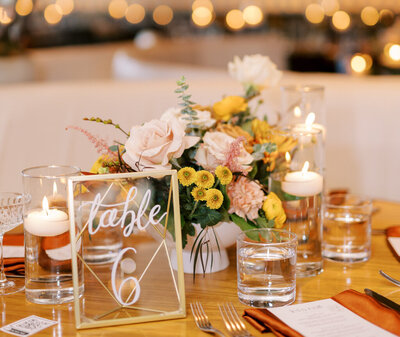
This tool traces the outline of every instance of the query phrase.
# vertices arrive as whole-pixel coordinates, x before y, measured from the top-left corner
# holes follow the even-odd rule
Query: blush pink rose
[[[255,182],[241,176],[237,180],[230,183],[227,187],[227,192],[231,202],[229,212],[230,214],[234,213],[241,217],[246,218],[252,220],[258,218],[258,212],[262,207],[264,201],[266,197],[260,186]]]
[[[123,156],[123,160],[135,170],[151,168],[156,169],[170,169],[172,165],[168,162],[173,158],[178,158],[183,155],[184,150],[193,146],[199,141],[200,137],[187,136],[185,132],[185,125],[176,118],[171,118],[167,120],[152,120],[142,125],[132,127],[129,138],[125,144],[126,151]]]

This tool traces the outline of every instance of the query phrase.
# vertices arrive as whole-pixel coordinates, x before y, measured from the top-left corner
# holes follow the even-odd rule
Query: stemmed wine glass
[[[30,196],[26,194],[17,193],[9,192],[0,192],[0,252],[1,256],[0,279],[0,295],[5,295],[14,293],[23,289],[23,287],[16,287],[15,282],[11,281],[6,278],[4,270],[3,247],[3,239],[4,233],[10,230],[23,223],[24,206],[30,201]]]

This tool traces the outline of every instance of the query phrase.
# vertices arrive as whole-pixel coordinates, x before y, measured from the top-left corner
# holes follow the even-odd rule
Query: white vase
[[[203,252],[204,270],[199,256],[196,263],[195,273],[197,274],[218,272],[225,269],[230,265],[226,248],[234,244],[241,230],[237,225],[232,222],[221,222],[209,229],[207,235],[207,240],[209,240],[209,245],[210,249],[208,259],[207,254],[205,247],[204,247]],[[194,267],[194,252],[192,257],[191,254],[191,250],[198,234],[201,230],[200,225],[194,224],[196,231],[196,235],[193,237],[188,237],[188,241],[183,251],[183,268],[185,273],[193,274]],[[172,264],[174,269],[177,270],[176,257],[176,250],[171,251]],[[215,236],[217,237],[218,245],[215,240]],[[214,229],[215,235],[214,234],[212,229]]]

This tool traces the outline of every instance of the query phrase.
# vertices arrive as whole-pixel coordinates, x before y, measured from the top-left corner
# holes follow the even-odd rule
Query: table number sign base
[[[75,295],[75,314],[76,328],[81,329],[162,320],[185,317],[185,302],[178,186],[176,171],[171,170],[155,171],[73,177],[68,180],[71,229],[72,268],[74,285],[74,290],[78,296],[78,264],[83,264],[84,292],[82,299]],[[95,264],[85,260],[85,255],[80,253],[94,241],[97,232],[120,230],[123,237],[121,250],[114,260],[104,264]],[[171,266],[178,265],[177,271]]]

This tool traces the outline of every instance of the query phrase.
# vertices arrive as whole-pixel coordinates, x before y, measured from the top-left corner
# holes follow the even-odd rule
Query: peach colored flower
[[[135,126],[131,129],[130,136],[125,145],[126,152],[123,156],[123,160],[135,170],[140,170],[149,168],[160,169],[166,169],[171,168],[170,159],[174,158],[178,158],[183,155],[184,150],[193,146],[199,141],[199,137],[187,136],[185,132],[185,125],[176,118],[171,117],[169,120],[152,120],[140,126]]]
[[[227,186],[227,192],[231,202],[229,212],[230,214],[234,213],[244,218],[251,220],[258,218],[258,210],[262,208],[264,200],[266,198],[260,186],[256,182],[252,181],[242,176]]]

